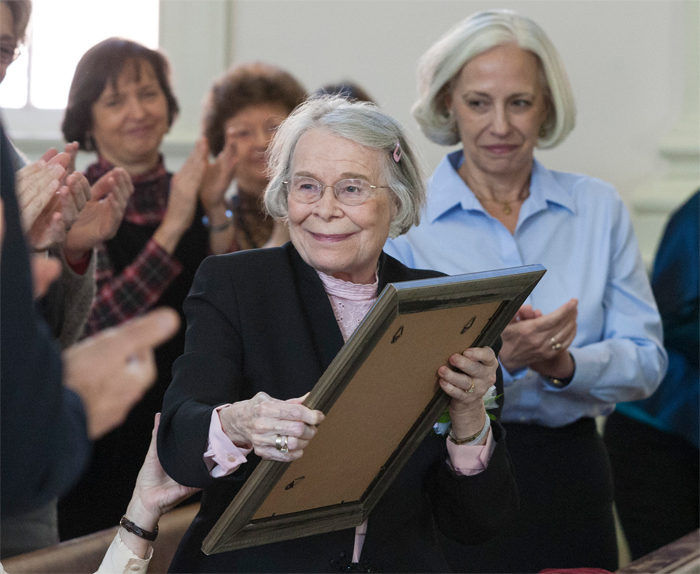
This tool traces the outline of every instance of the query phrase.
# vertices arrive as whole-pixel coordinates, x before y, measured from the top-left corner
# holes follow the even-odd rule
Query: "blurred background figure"
[[[0,190],[3,208],[0,236],[2,240],[2,255],[0,261],[0,289],[3,295],[0,310],[1,413],[0,448],[0,525],[2,529],[2,557],[34,550],[53,543],[56,539],[55,508],[51,510],[51,501],[65,492],[83,471],[90,454],[90,441],[98,438],[122,422],[131,408],[156,378],[152,348],[170,337],[178,329],[177,315],[170,310],[159,310],[117,329],[113,329],[73,346],[61,355],[45,323],[34,311],[33,296],[40,296],[61,269],[57,262],[43,258],[34,267],[34,286],[16,198],[10,146],[0,125]]]
[[[204,111],[204,132],[215,161],[209,165],[204,178],[201,195],[203,204],[214,206],[226,212],[231,226],[221,230],[219,241],[233,243],[233,251],[281,245],[290,238],[283,222],[276,222],[265,214],[261,201],[262,194],[268,183],[266,153],[273,134],[279,125],[306,96],[306,90],[291,74],[277,67],[260,62],[238,64],[227,71],[210,89]]]
[[[607,419],[604,436],[610,455],[614,478],[616,505],[633,561],[700,527],[700,480],[699,467],[700,413],[699,342],[700,234],[700,192],[696,192],[671,218],[661,241],[653,269],[652,286],[663,322],[665,347],[669,357],[669,366],[666,376],[654,394],[645,400],[618,404],[615,411]]]
[[[360,101],[376,103],[366,91],[362,87],[355,83],[350,81],[344,81],[334,84],[327,84],[318,89],[314,93],[314,95],[335,95],[343,97],[352,101]]]
[[[559,146],[574,128],[576,111],[573,94],[562,61],[547,35],[534,21],[506,9],[475,13],[448,32],[425,53],[418,65],[418,99],[412,111],[424,134],[436,144],[463,146],[443,159],[429,181],[429,200],[420,225],[387,245],[387,252],[409,266],[455,274],[541,263],[548,271],[504,333],[499,358],[504,369],[505,399],[503,418],[522,502],[518,518],[493,540],[473,550],[449,544],[452,570],[480,572],[537,572],[545,568],[594,567],[617,570],[618,555],[612,505],[612,477],[605,446],[596,429],[594,417],[611,413],[616,402],[644,398],[654,392],[666,369],[666,355],[661,343],[661,323],[627,210],[614,187],[592,177],[549,170],[533,157],[535,149]]]
[[[67,235],[65,254],[73,268],[82,271],[90,257],[91,248],[103,227],[111,230],[106,240],[97,243],[96,295],[91,308],[85,332],[90,335],[140,315],[161,304],[180,310],[199,264],[210,252],[219,228],[204,223],[205,212],[197,198],[207,165],[207,142],[202,138],[179,172],[175,176],[166,170],[160,151],[162,140],[177,116],[178,105],[170,83],[169,65],[163,54],[128,40],[110,38],[91,48],[79,62],[72,83],[62,128],[66,141],[78,141],[81,150],[98,152],[98,161],[88,167],[85,173],[90,185],[97,186],[108,177],[133,185],[133,191],[122,210],[123,218],[115,212],[89,213],[79,219]],[[96,442],[90,467],[80,482],[59,504],[59,523],[63,540],[115,525],[131,495],[131,489],[148,447],[148,438],[154,414],[160,410],[163,395],[169,383],[171,362],[183,351],[184,327],[175,337],[156,351],[158,380],[121,426]]]

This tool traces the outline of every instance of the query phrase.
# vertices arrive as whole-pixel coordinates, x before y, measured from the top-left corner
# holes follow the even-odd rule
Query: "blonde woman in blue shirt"
[[[660,321],[626,207],[612,186],[588,176],[550,171],[534,159],[534,148],[554,148],[572,131],[575,121],[574,98],[562,62],[543,30],[531,20],[502,9],[474,14],[456,26],[427,51],[419,63],[419,98],[412,111],[426,137],[442,145],[462,144],[463,148],[445,157],[430,179],[428,200],[421,225],[387,244],[386,251],[410,267],[429,268],[454,274],[541,263],[549,270],[504,334],[500,355],[506,386],[503,416],[521,498],[521,510],[516,523],[493,541],[471,550],[467,563],[457,545],[449,545],[454,571],[493,572],[536,572],[544,568],[592,566],[617,570],[617,550],[612,509],[612,485],[607,453],[597,433],[593,417],[612,413],[616,402],[640,399],[652,394],[667,368]]]

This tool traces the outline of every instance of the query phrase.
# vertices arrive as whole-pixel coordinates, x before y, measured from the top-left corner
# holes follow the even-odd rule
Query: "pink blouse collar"
[[[378,281],[378,274],[375,272],[375,281],[371,284],[358,284],[346,281],[329,276],[320,271],[317,271],[327,294],[347,300],[360,301],[364,301],[376,299],[377,295]]]

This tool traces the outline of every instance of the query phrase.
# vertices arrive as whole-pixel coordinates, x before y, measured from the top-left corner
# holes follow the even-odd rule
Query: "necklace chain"
[[[517,199],[506,201],[500,201],[495,199],[485,198],[478,195],[472,191],[479,201],[483,203],[484,202],[497,203],[495,204],[501,205],[504,215],[511,215],[513,211],[511,205],[513,203],[518,203],[523,201],[527,199],[530,194],[529,189],[524,190],[526,191],[520,193]]]

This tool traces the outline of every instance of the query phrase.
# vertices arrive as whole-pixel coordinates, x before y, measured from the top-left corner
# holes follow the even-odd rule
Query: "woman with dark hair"
[[[161,304],[180,310],[200,262],[215,248],[211,243],[218,230],[203,223],[204,211],[198,201],[198,192],[206,168],[207,144],[201,139],[180,171],[174,175],[166,171],[160,151],[161,142],[177,115],[178,105],[169,82],[169,65],[163,54],[128,40],[111,37],[91,48],[77,64],[62,129],[67,141],[78,141],[80,149],[98,152],[98,161],[89,166],[85,174],[91,185],[117,166],[124,169],[133,182],[134,192],[129,200],[122,220],[111,237],[97,245],[96,293],[86,327],[86,334],[92,334],[141,314]],[[117,524],[128,501],[142,460],[148,448],[148,435],[154,415],[159,409],[170,378],[170,365],[183,350],[184,328],[175,337],[155,351],[159,377],[154,386],[135,407],[124,424],[96,442],[91,466],[83,478],[59,505],[59,525],[63,540]],[[90,245],[101,226],[109,223],[97,216],[79,219],[70,231],[65,248],[66,259],[77,269],[90,258]]]
[[[226,72],[211,88],[204,113],[204,132],[211,151],[216,157],[205,175],[200,196],[203,206],[217,218],[211,220],[212,225],[221,230],[216,239],[217,247],[224,248],[234,244],[233,250],[239,250],[280,245],[290,239],[286,228],[265,214],[261,204],[262,194],[268,182],[266,152],[272,136],[279,125],[306,96],[304,87],[287,72],[269,64],[256,62],[237,65]]]

